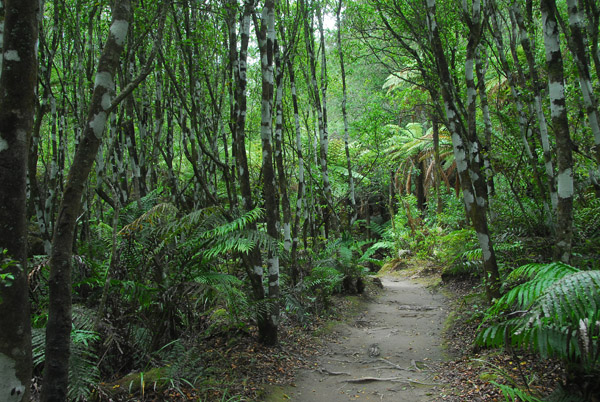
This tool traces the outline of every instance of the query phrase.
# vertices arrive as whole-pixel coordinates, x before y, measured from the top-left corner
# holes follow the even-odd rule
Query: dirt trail
[[[372,301],[365,303],[363,312],[349,324],[340,324],[335,330],[339,335],[337,341],[326,345],[313,370],[305,370],[300,373],[294,387],[272,395],[267,401],[289,400],[299,402],[339,402],[352,400],[425,402],[437,400],[439,385],[435,377],[435,364],[443,359],[441,344],[441,331],[447,312],[444,305],[445,301],[442,295],[433,293],[422,285],[406,279],[388,277],[382,279],[384,291]]]

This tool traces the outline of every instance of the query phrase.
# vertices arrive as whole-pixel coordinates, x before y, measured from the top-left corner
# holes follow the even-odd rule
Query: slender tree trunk
[[[254,210],[245,143],[245,127],[247,107],[246,91],[247,83],[247,53],[251,21],[254,10],[254,0],[247,0],[244,5],[244,11],[241,17],[240,44],[238,67],[236,73],[236,85],[235,92],[236,100],[234,108],[235,130],[233,137],[235,141],[235,151],[242,202],[242,207],[247,211]],[[244,259],[246,270],[251,282],[254,299],[263,303],[265,299],[265,291],[263,285],[263,272],[261,251],[255,246]],[[267,344],[269,340],[276,339],[276,328],[267,316],[264,308],[259,307],[257,318],[259,330],[259,338]],[[252,230],[257,230],[257,225],[253,223],[248,227]]]
[[[0,182],[3,186],[0,195],[0,252],[4,251],[0,258],[0,401],[29,401],[32,364],[29,296],[27,278],[27,204],[26,189],[27,175],[28,137],[31,133],[35,108],[38,64],[37,58],[38,18],[41,14],[39,0],[6,0],[0,2],[0,36],[1,40],[0,71]]]
[[[111,93],[114,89],[114,76],[119,63],[119,58],[124,46],[129,25],[130,7],[130,0],[117,0],[113,7],[113,19],[108,37],[98,63],[98,67],[88,116],[83,136],[72,163],[58,214],[53,240],[53,247],[50,262],[49,295],[49,313],[46,334],[46,355],[43,386],[41,400],[45,402],[66,400],[68,384],[68,364],[70,352],[71,316],[71,292],[72,246],[77,216],[81,208],[81,200],[84,187],[99,147],[107,118],[107,111],[111,106]]]
[[[284,164],[283,145],[282,147],[283,137],[283,83],[284,69],[281,52],[277,41],[275,41],[276,88],[275,105],[276,114],[275,139],[275,158],[277,166],[279,192],[281,195],[281,205],[283,220],[284,249],[288,254],[291,250],[292,245],[291,228],[291,210],[288,192],[288,181],[286,175]]]
[[[315,156],[321,169],[321,173],[323,181],[323,193],[325,200],[328,204],[326,212],[323,214],[324,224],[327,229],[333,228],[334,212],[329,209],[333,207],[331,195],[331,187],[329,181],[327,162],[327,157],[328,137],[326,123],[326,118],[320,92],[318,87],[316,71],[317,61],[316,63],[315,43],[312,25],[312,13],[308,12],[305,2],[301,0],[301,7],[304,11],[304,34],[306,47],[308,55],[308,60],[310,75],[308,80],[314,108],[318,123],[319,143],[319,152]],[[326,81],[322,79],[322,85]],[[325,47],[322,51],[325,52]]]
[[[557,212],[558,196],[556,188],[556,181],[554,168],[552,158],[552,154],[545,115],[543,111],[541,91],[542,87],[535,61],[534,50],[534,44],[530,37],[526,24],[522,15],[521,8],[517,1],[515,2],[511,9],[515,16],[515,20],[520,29],[520,41],[527,60],[534,99],[534,105],[538,122],[540,138],[543,152],[546,174],[551,201],[553,214]]]
[[[331,183],[329,176],[328,158],[329,134],[327,104],[327,98],[328,80],[325,37],[321,7],[317,4],[316,13],[320,36],[321,58],[321,93],[322,115],[322,125],[319,132],[319,155],[322,179],[323,179],[323,190],[327,204],[326,223],[328,227],[327,233],[333,233],[334,237],[338,229],[338,217],[334,205]]]
[[[477,86],[475,82],[475,60],[476,52],[482,37],[483,24],[481,20],[482,18],[481,2],[477,0],[472,2],[470,11],[463,2],[463,11],[465,19],[469,28],[469,38],[467,43],[465,65],[465,79],[467,91],[467,103],[466,107],[467,119],[467,130],[466,134],[468,155],[470,162],[469,168],[475,196],[477,204],[482,204],[483,209],[487,209],[488,199],[487,185],[482,169],[483,165],[480,142],[477,133],[476,107],[477,93]]]
[[[596,180],[600,179],[600,118],[598,110],[598,99],[594,91],[591,77],[590,66],[590,58],[588,54],[588,48],[587,39],[585,33],[584,17],[578,0],[567,0],[567,5],[570,35],[563,23],[563,30],[568,39],[567,43],[572,54],[577,68],[580,87],[583,98],[585,110],[588,118],[588,124],[592,132],[594,140],[595,156],[598,165],[596,175]]]
[[[537,158],[532,151],[529,140],[531,130],[527,113],[528,107],[524,104],[518,80],[518,75],[514,73],[505,56],[504,42],[502,36],[502,28],[499,23],[497,13],[499,12],[494,1],[493,11],[491,18],[494,37],[498,51],[498,58],[503,70],[507,77],[510,88],[511,94],[515,102],[516,111],[518,115],[519,128],[522,142],[534,178],[538,188],[543,197],[544,210],[547,217],[550,216],[550,209],[546,200],[544,187],[538,173],[538,163]]]
[[[427,21],[432,49],[440,77],[442,95],[446,112],[447,124],[452,135],[453,149],[466,209],[477,235],[483,256],[484,268],[484,283],[488,300],[500,297],[500,279],[494,249],[489,234],[486,213],[486,201],[481,197],[477,196],[477,190],[474,186],[471,177],[474,173],[472,163],[473,157],[469,157],[469,149],[477,151],[473,144],[465,143],[470,138],[466,133],[458,111],[454,97],[453,81],[440,37],[439,27],[436,16],[436,0],[427,0],[428,13]],[[469,96],[474,97],[475,93]]]
[[[257,33],[261,59],[262,85],[261,124],[263,194],[265,201],[267,232],[274,242],[278,242],[279,236],[279,213],[276,180],[273,162],[273,153],[272,138],[273,134],[272,117],[274,80],[274,65],[275,17],[273,0],[266,0],[264,5],[260,28],[257,28]],[[268,275],[268,292],[269,300],[266,317],[261,314],[259,318],[259,338],[262,343],[269,345],[277,344],[277,329],[279,317],[279,258],[277,250],[269,250],[267,263]]]
[[[226,9],[226,20],[228,31],[228,74],[227,78],[229,97],[230,116],[235,116],[236,112],[236,102],[235,85],[236,75],[239,68],[239,64],[237,52],[237,24],[236,22],[238,10],[238,4],[237,0],[229,0]],[[236,179],[236,172],[235,165],[236,151],[235,147],[236,141],[235,119],[231,118],[229,124],[230,131],[232,134],[231,145],[232,143],[232,164],[230,170],[230,177],[233,179],[230,191],[229,189],[231,202],[230,208],[235,209],[238,203],[237,196],[237,192],[234,183]],[[227,141],[225,138],[223,141],[224,148],[227,149]],[[227,155],[226,153],[226,163],[228,164]]]
[[[434,174],[435,186],[437,205],[437,210],[436,210],[438,214],[443,212],[443,205],[441,196],[440,191],[440,167],[439,140],[439,124],[437,115],[433,112],[432,121],[432,129],[434,152]]]
[[[600,4],[598,4],[597,0],[583,0],[583,5],[587,18],[588,23],[587,30],[590,44],[591,58],[593,60],[597,78],[600,79],[600,46],[599,42],[600,24]],[[596,151],[600,153],[600,150]]]
[[[574,193],[573,174],[573,163],[571,143],[566,105],[562,56],[560,48],[560,37],[555,13],[556,5],[554,0],[541,0],[542,20],[548,76],[551,114],[552,124],[555,132],[558,170],[558,195],[557,224],[555,251],[555,258],[566,263],[570,262],[573,232],[573,197]]]
[[[488,97],[485,82],[485,74],[487,69],[484,65],[484,59],[487,59],[487,55],[484,47],[480,45],[476,52],[475,58],[477,82],[477,87],[479,94],[482,115],[484,122],[484,136],[485,140],[483,146],[482,153],[485,177],[487,185],[487,191],[490,196],[495,195],[494,174],[490,159],[492,136],[492,124],[489,109]]]
[[[350,233],[353,226],[357,218],[357,212],[354,180],[352,170],[352,166],[349,147],[349,129],[347,111],[347,97],[346,76],[343,50],[341,32],[341,18],[342,0],[339,0],[336,12],[337,36],[337,43],[340,62],[340,69],[342,84],[342,98],[341,107],[344,124],[344,145],[346,157],[348,176],[350,207],[351,208],[350,213],[351,217],[349,223],[348,232]]]
[[[297,284],[300,278],[297,254],[299,239],[300,218],[303,213],[305,222],[307,212],[305,198],[304,160],[299,111],[297,90],[296,88],[294,68],[291,56],[287,61],[291,90],[292,100],[294,115],[294,123],[296,138],[296,152],[298,160],[298,187],[294,221],[292,228],[291,268],[292,284]]]

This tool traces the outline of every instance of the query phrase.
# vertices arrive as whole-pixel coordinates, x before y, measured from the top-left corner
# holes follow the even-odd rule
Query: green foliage
[[[100,338],[98,334],[92,330],[95,318],[95,312],[79,305],[73,306],[73,324],[71,332],[71,352],[69,360],[69,380],[68,399],[74,401],[83,401],[88,399],[94,387],[100,380],[100,372],[97,365],[98,361],[98,356],[95,351]],[[32,350],[34,366],[43,366],[45,359],[45,328],[32,328]]]
[[[325,267],[334,268],[345,277],[359,278],[365,275],[369,271],[360,263],[368,260],[369,256],[362,252],[361,247],[369,243],[369,241],[357,241],[350,238],[345,239],[337,239],[328,243],[325,249],[320,253],[320,257],[315,264],[316,267]]]
[[[600,260],[599,256],[600,244],[600,198],[594,198],[584,205],[574,209],[574,232],[576,259],[580,265],[592,267],[595,269],[600,269]]]
[[[444,184],[440,189],[442,201],[444,207],[442,213],[435,213],[435,219],[437,224],[446,230],[460,230],[464,228],[465,224],[464,204],[461,197],[454,194],[453,190],[447,189]],[[430,208],[434,207],[433,203],[430,203]]]
[[[514,287],[489,308],[477,338],[477,343],[491,347],[498,347],[502,346],[528,348],[538,353],[543,357],[557,357],[566,362],[569,371],[598,376],[600,372],[600,315],[598,307],[600,303],[600,271],[581,271],[565,264],[556,262],[548,264],[531,264],[521,267],[510,274],[508,280],[526,281]]]
[[[7,255],[8,249],[2,249],[0,260],[0,287],[11,287],[15,278],[13,272],[4,272],[11,268],[19,265],[19,263],[11,258]],[[2,298],[0,294],[0,305],[2,302]]]
[[[140,198],[139,202],[135,201],[130,203],[119,211],[119,222],[121,227],[126,226],[132,222],[136,221],[141,216],[149,213],[155,205],[159,204],[160,194],[160,189],[156,189],[148,194],[144,197]]]
[[[523,390],[519,388],[512,386],[498,383],[494,381],[490,382],[499,388],[505,397],[505,402],[512,402],[518,399],[524,402],[542,402],[542,400],[538,398],[532,396]]]
[[[491,306],[489,312],[492,315],[497,315],[514,307],[520,310],[528,309],[542,294],[549,286],[568,275],[572,274],[580,270],[560,262],[546,264],[528,264],[520,267],[511,272],[507,277],[505,282],[507,287],[518,283],[522,283],[510,290],[500,299]]]
[[[334,294],[342,291],[342,283],[345,275],[335,268],[329,266],[317,265],[312,270],[294,290],[290,292],[286,292],[284,296],[285,310],[288,314],[293,314],[303,323],[310,319],[310,313],[319,314],[328,309],[330,305],[330,296]]]
[[[118,246],[116,263],[110,276],[106,316],[103,321],[109,334],[119,334],[119,339],[105,347],[120,348],[130,351],[125,356],[103,360],[103,371],[110,372],[124,365],[140,368],[148,364],[156,350],[175,339],[200,334],[226,333],[234,329],[244,329],[246,320],[253,313],[242,278],[233,262],[238,254],[246,253],[256,247],[276,249],[278,244],[264,234],[247,228],[263,216],[260,208],[233,217],[218,207],[205,208],[182,215],[171,203],[145,202],[146,210],[135,207],[121,220],[122,224],[118,232]],[[108,241],[109,228],[98,225],[97,234]]]

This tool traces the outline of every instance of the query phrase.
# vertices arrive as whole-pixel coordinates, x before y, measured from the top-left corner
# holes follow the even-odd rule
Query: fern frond
[[[521,279],[529,280],[535,278],[559,279],[569,274],[580,271],[579,269],[563,263],[561,262],[546,263],[548,264],[538,263],[527,264],[518,268],[511,272],[507,279],[510,280],[523,280]]]
[[[573,267],[560,263],[532,264],[519,268],[513,276],[531,278],[530,280],[517,286],[502,297],[488,310],[477,339],[478,343],[494,347],[504,345],[530,348],[544,357],[557,357],[569,362],[574,362],[587,372],[594,372],[600,369],[600,315],[598,307],[600,303],[600,271],[580,271]],[[503,321],[482,329],[490,320],[505,317]],[[512,308],[524,310],[502,315],[501,313]]]
[[[496,383],[498,382],[491,381],[492,384],[499,388],[505,397],[507,402],[511,402],[517,400],[517,398],[524,402],[542,402],[542,400],[530,395],[523,390],[515,387],[504,384]]]
[[[232,275],[220,273],[210,272],[205,272],[195,277],[194,280],[195,282],[210,286],[228,286],[241,285],[242,281],[238,278]]]
[[[121,230],[117,233],[120,235],[125,235],[142,230],[145,226],[155,226],[159,221],[172,219],[177,213],[177,208],[173,205],[169,203],[162,203],[154,206],[130,223],[123,226]]]
[[[223,237],[235,232],[240,231],[246,228],[248,224],[258,221],[262,216],[264,212],[263,208],[258,207],[250,211],[246,212],[245,214],[229,223],[221,225],[215,228],[204,233],[202,237],[207,238]]]
[[[482,261],[483,257],[481,248],[465,251],[461,254],[461,257],[466,259],[467,261],[471,262],[478,261]]]
[[[369,226],[369,229],[376,234],[381,237],[384,237],[388,227],[389,227],[389,222],[387,223],[379,224],[375,222],[372,221]]]
[[[119,223],[121,227],[125,226],[138,218],[147,211],[157,204],[159,200],[159,191],[158,189],[149,193],[138,201],[134,201],[122,208],[119,214]]]
[[[94,311],[76,304],[73,308],[73,327],[71,333],[71,353],[69,359],[69,378],[68,399],[73,401],[88,400],[92,389],[100,380],[100,372],[97,366],[98,357],[94,351],[94,343],[98,342],[100,338],[97,333],[91,330],[94,320]],[[45,359],[45,328],[34,328],[32,331],[32,339],[33,361],[34,365],[39,365],[44,363]]]
[[[527,281],[513,288],[500,298],[488,311],[487,317],[494,317],[509,309],[522,310],[527,310],[542,293],[548,287],[565,276],[580,271],[576,268],[560,262],[554,262],[547,264],[528,264],[520,267],[511,272],[507,278],[507,282],[514,281]]]

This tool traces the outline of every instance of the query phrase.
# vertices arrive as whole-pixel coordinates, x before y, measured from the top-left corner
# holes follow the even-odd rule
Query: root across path
[[[386,277],[382,279],[384,290],[380,295],[365,303],[362,312],[352,320],[335,328],[336,340],[323,345],[323,349],[312,369],[300,371],[294,386],[273,394],[266,401],[290,400],[300,402],[343,402],[352,400],[381,401],[405,401],[415,402],[434,401],[438,399],[441,385],[437,380],[435,369],[437,363],[443,360],[444,354],[441,344],[441,332],[447,313],[444,297],[409,279]]]

